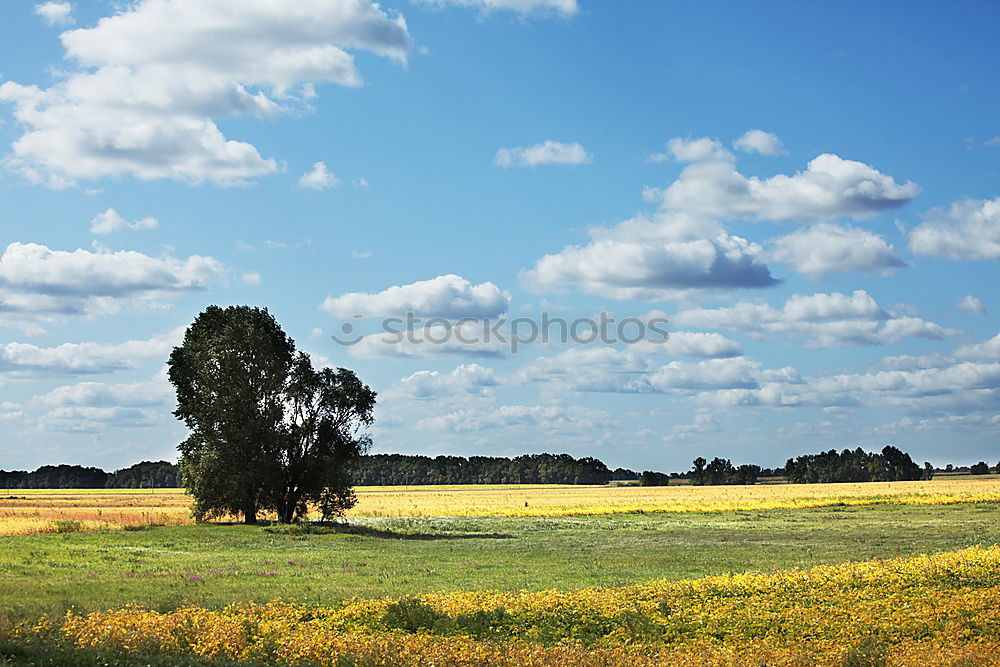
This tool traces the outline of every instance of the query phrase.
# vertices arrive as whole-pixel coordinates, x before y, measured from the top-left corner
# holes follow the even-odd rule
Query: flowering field
[[[568,591],[441,593],[408,598],[356,599],[323,608],[280,599],[264,605],[240,604],[216,611],[190,606],[162,613],[136,607],[43,620],[21,634],[70,641],[74,646],[144,653],[174,653],[288,664],[463,665],[846,664],[1000,664],[1000,547],[972,548],[934,555],[780,571]]]
[[[1000,501],[1000,476],[977,478],[945,479],[923,482],[852,483],[813,485],[618,487],[545,485],[494,485],[379,487],[358,487],[359,504],[350,513],[351,517],[447,516],[478,516],[523,517],[617,514],[621,513],[783,509],[837,505],[906,504],[944,504]],[[112,529],[146,525],[177,525],[189,523],[190,498],[178,489],[133,490],[100,490],[17,490],[0,500],[0,534],[21,534],[76,529]],[[64,522],[76,522],[78,526],[66,526]]]
[[[905,504],[945,504],[1000,501],[1000,476],[986,476],[979,478],[944,478],[923,482],[890,482],[799,485],[627,487],[522,485],[419,486],[403,487],[357,487],[359,503],[348,515],[355,518],[459,516],[500,517],[545,517],[662,512],[787,509],[841,505]],[[149,525],[180,525],[193,522],[189,517],[190,497],[177,489],[133,490],[100,490],[12,490],[0,495],[0,535],[8,535],[81,530],[137,528]]]

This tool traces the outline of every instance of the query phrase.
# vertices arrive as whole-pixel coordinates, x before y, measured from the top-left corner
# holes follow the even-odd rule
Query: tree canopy
[[[209,307],[197,317],[168,361],[168,372],[177,394],[176,416],[188,426],[191,435],[179,445],[182,480],[195,499],[194,514],[200,519],[240,514],[247,523],[255,523],[260,512],[273,511],[283,523],[301,519],[309,503],[319,504],[325,516],[336,516],[354,504],[349,470],[370,443],[362,430],[372,424],[376,394],[349,369],[315,369],[309,356],[299,351],[268,310],[246,306]]]
[[[468,457],[442,455],[433,458],[419,455],[379,454],[364,456],[358,463],[355,474],[355,482],[359,485],[479,484],[605,484],[612,478],[612,474],[604,463],[592,457],[575,458],[567,454],[543,454],[524,454],[513,458],[476,456]],[[639,477],[633,473],[629,480]]]
[[[834,449],[818,454],[801,456],[787,461],[785,467],[789,482],[799,483],[852,482],[918,480],[927,476],[927,472],[914,462],[910,455],[888,444],[878,453],[869,453],[860,448],[853,450],[844,449],[840,454]]]

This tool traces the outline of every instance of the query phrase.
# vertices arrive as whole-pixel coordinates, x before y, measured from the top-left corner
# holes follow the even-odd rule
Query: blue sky
[[[64,462],[116,468],[143,459],[172,458],[185,430],[175,421],[162,363],[191,319],[209,303],[265,305],[316,362],[353,368],[381,394],[374,449],[386,452],[504,455],[546,451],[596,456],[613,466],[680,471],[697,455],[774,465],[805,451],[892,443],[936,464],[1000,460],[1000,346],[996,294],[1000,253],[1000,134],[996,3],[912,3],[904,13],[891,3],[601,3],[584,0],[301,0],[176,0],[19,2],[3,4],[0,34],[0,468]],[[380,321],[409,311],[454,322],[464,317],[667,318],[668,343],[584,344],[547,340],[511,350],[488,344],[394,345],[383,342]],[[343,347],[329,339],[346,321],[368,339]]]

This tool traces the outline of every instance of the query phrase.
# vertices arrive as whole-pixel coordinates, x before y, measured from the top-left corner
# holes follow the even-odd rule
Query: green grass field
[[[941,551],[979,544],[1000,544],[1000,514],[992,503],[941,506],[873,506],[761,511],[525,519],[381,519],[346,532],[311,533],[275,528],[228,525],[159,527],[137,532],[116,531],[0,537],[0,618],[5,625],[67,610],[96,611],[133,603],[164,611],[189,602],[215,609],[237,601],[266,601],[280,597],[322,604],[354,597],[399,596],[437,591],[574,589],[755,570],[767,570]]]

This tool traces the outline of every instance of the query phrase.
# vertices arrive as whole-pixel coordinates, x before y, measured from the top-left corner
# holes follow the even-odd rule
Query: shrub
[[[52,522],[53,528],[56,533],[68,533],[79,532],[83,530],[83,525],[81,522],[73,520],[56,520]]]

